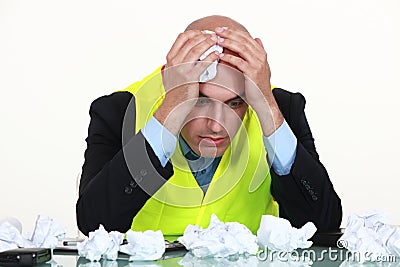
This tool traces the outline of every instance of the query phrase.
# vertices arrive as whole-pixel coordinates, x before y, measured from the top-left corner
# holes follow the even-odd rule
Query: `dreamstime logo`
[[[337,246],[338,248],[342,248],[346,249],[348,248],[348,244],[347,240],[343,240],[339,239],[337,242]]]
[[[332,247],[328,247],[327,249],[322,249],[320,250],[316,248],[312,249],[296,250],[288,252],[286,251],[271,251],[266,247],[258,252],[256,256],[261,261],[267,261],[274,262],[272,261],[289,262],[303,262],[307,263],[329,261],[338,261],[342,262],[345,261],[358,263],[369,262],[396,262],[396,255],[385,255],[372,252],[365,252],[353,251],[347,250],[348,246],[348,242],[345,240],[337,240],[337,249]]]

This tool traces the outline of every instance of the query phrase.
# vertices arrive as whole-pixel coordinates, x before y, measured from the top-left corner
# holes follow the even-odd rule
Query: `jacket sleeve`
[[[315,224],[319,232],[335,231],[339,229],[342,218],[342,212],[341,201],[335,191],[325,168],[319,160],[319,156],[316,150],[313,137],[304,112],[305,102],[305,98],[299,93],[290,93],[281,89],[274,89],[274,95],[286,120],[297,138],[297,146],[295,160],[288,175],[278,176],[271,167],[271,175],[272,179],[271,190],[272,194],[278,203],[280,208],[280,216],[289,220],[294,227],[302,227],[306,222],[311,221]]]
[[[99,98],[92,103],[90,110],[91,119],[88,131],[87,146],[79,189],[79,198],[76,205],[77,223],[80,231],[86,235],[91,231],[97,230],[101,223],[107,231],[117,230],[124,233],[130,228],[133,218],[146,202],[165,182],[173,174],[171,162],[163,168],[153,150],[139,131],[135,136],[135,99],[129,92],[120,92]]]

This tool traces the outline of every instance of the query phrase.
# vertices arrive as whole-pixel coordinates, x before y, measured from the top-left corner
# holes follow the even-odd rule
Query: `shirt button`
[[[128,195],[132,193],[133,190],[132,189],[130,186],[126,186],[124,190],[125,194],[129,194]]]
[[[312,199],[313,201],[317,201],[318,199],[319,198],[315,195],[312,195]]]
[[[201,174],[203,174],[207,171],[203,169],[201,172]]]

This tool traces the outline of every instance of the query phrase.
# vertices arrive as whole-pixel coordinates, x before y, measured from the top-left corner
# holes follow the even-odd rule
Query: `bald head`
[[[218,27],[227,27],[231,29],[234,29],[246,32],[248,33],[247,29],[241,24],[238,22],[228,17],[224,16],[217,15],[214,15],[210,16],[204,17],[194,21],[188,25],[185,31],[192,30],[208,30],[213,31]],[[224,48],[224,54],[230,54],[239,57],[238,53],[232,51],[228,49]],[[231,67],[236,69],[238,68],[226,62],[220,62],[220,63]]]
[[[214,15],[210,16],[204,17],[194,21],[188,25],[185,31],[192,30],[209,30],[213,31],[217,27],[227,27],[248,32],[246,28],[241,24],[234,20],[228,17],[217,15]]]

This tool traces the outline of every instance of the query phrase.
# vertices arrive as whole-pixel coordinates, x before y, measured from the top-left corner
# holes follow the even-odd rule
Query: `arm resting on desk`
[[[91,231],[97,230],[102,223],[107,231],[115,230],[125,232],[130,229],[132,219],[156,190],[162,186],[161,180],[166,181],[173,173],[171,163],[167,162],[166,167],[162,167],[156,155],[141,133],[134,135],[135,120],[131,119],[132,135],[122,149],[122,128],[125,111],[131,118],[135,118],[135,110],[134,99],[130,93],[115,93],[110,96],[102,97],[93,102],[90,111],[91,120],[86,141],[87,145],[79,190],[79,198],[76,205],[78,228],[86,235]],[[138,184],[138,177],[142,183],[153,183],[154,192],[145,192]],[[159,177],[164,178],[151,181],[149,177]],[[129,167],[126,163],[125,157],[129,157]],[[134,180],[131,173],[137,178]]]
[[[285,175],[278,175],[271,167],[271,174],[272,178],[271,191],[280,206],[280,216],[287,219],[296,227],[300,227],[308,221],[312,221],[316,225],[319,232],[332,231],[339,229],[342,217],[342,212],[341,201],[335,191],[325,168],[319,160],[318,154],[316,150],[313,137],[304,112],[305,102],[305,98],[299,93],[290,93],[281,89],[274,89],[273,92],[275,97],[286,120],[297,138],[297,146],[295,159],[289,174]]]

